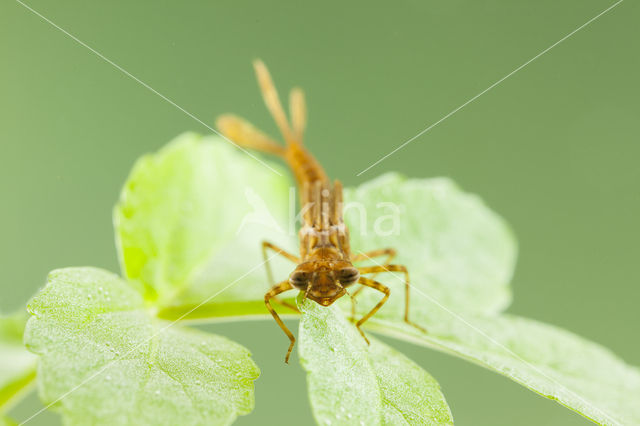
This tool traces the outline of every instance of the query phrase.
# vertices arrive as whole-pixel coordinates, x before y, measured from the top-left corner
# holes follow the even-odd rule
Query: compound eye
[[[338,277],[339,281],[341,285],[346,286],[351,285],[358,281],[360,275],[358,270],[354,267],[348,267],[340,270]]]
[[[292,286],[298,289],[306,289],[309,281],[309,273],[302,271],[295,271],[289,276],[289,281]]]

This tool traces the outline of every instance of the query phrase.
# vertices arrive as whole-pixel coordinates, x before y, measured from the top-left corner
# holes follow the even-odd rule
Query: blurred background
[[[268,64],[281,92],[296,84],[306,89],[310,114],[307,143],[331,174],[352,186],[394,169],[415,177],[450,176],[467,190],[479,194],[511,224],[519,240],[520,256],[513,283],[515,301],[507,311],[561,326],[608,347],[629,363],[639,365],[640,233],[640,127],[639,3],[627,0],[363,175],[357,173],[613,4],[604,0],[536,1],[445,1],[352,2],[140,1],[28,1],[30,6],[208,124],[220,113],[236,112],[276,135],[275,128],[264,108],[254,80],[251,60],[259,56]],[[110,210],[136,157],[157,149],[183,131],[209,132],[206,128],[87,50],[14,0],[0,2],[0,311],[18,310],[43,285],[47,271],[64,266],[92,265],[117,271]],[[589,423],[578,415],[492,372],[431,350],[385,339],[428,370],[441,384],[458,425],[577,425]],[[286,340],[272,322],[245,322],[207,327],[250,348],[263,373],[256,383],[256,410],[237,424],[313,424],[302,369],[295,361],[288,367],[281,363]],[[18,421],[27,418],[41,406],[34,393],[10,412]],[[59,425],[56,414],[43,413],[28,424]]]

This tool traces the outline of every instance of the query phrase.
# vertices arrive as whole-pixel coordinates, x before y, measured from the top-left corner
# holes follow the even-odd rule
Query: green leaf
[[[8,411],[11,406],[27,393],[35,379],[36,361],[36,357],[25,349],[22,338],[26,319],[26,312],[10,316],[0,316],[0,419],[2,419],[2,414]]]
[[[217,137],[202,137],[188,132],[177,138],[156,154],[144,156],[135,165],[122,191],[120,200],[114,211],[114,221],[122,269],[129,280],[136,282],[143,288],[147,299],[160,299],[159,304],[199,303],[232,285],[216,297],[216,301],[261,300],[268,287],[266,282],[260,246],[261,240],[266,239],[290,249],[295,246],[295,233],[289,233],[287,221],[289,180],[283,172],[280,176]],[[276,271],[279,266],[278,259],[275,263]]]
[[[640,369],[626,364],[607,349],[562,329],[524,318],[508,315],[489,317],[460,316],[424,300],[424,304],[431,309],[431,314],[415,313],[414,320],[426,325],[429,333],[425,334],[397,320],[387,320],[375,317],[366,323],[368,329],[411,342],[440,350],[468,360],[495,371],[571,409],[600,424],[613,425],[640,424]]]
[[[394,262],[406,265],[410,270],[413,286],[432,295],[443,304],[461,312],[491,313],[503,309],[510,301],[509,283],[516,259],[516,242],[506,223],[482,203],[478,197],[461,191],[448,179],[408,179],[390,172],[355,189],[345,188],[345,218],[350,228],[353,253],[391,246],[399,252]],[[197,319],[227,317],[234,308],[238,308],[238,316],[268,314],[261,306],[265,287],[265,273],[261,267],[216,298],[216,304],[191,312],[189,316]],[[250,263],[242,255],[234,254],[241,265],[235,274],[259,264],[258,250],[260,241],[269,238],[249,235],[244,249],[245,253],[255,253]],[[182,306],[177,302],[164,313],[169,318],[177,318],[177,312],[189,312],[208,296],[205,292],[191,290],[191,305]],[[393,296],[383,310],[397,309],[404,303],[401,295],[404,291],[402,284],[392,279],[384,282],[391,287]],[[281,263],[273,275],[278,279],[286,277],[294,265]],[[369,306],[378,296],[368,291],[362,298],[361,306]],[[393,231],[394,209],[398,209],[399,231],[386,236],[384,231]],[[281,201],[271,198],[274,194],[264,194],[264,200],[270,209]],[[217,284],[201,286],[200,289],[216,289],[232,281],[230,276],[228,281],[219,280]],[[280,221],[281,214],[275,211],[270,215]],[[284,247],[291,247],[291,243],[284,243]],[[260,164],[254,164],[253,168],[260,168]],[[209,275],[210,283],[216,279]]]
[[[245,348],[225,338],[178,326],[156,319],[146,310],[143,298],[136,290],[112,273],[92,268],[69,268],[51,272],[47,286],[28,304],[33,316],[29,321],[25,333],[25,341],[29,349],[40,356],[38,374],[41,399],[61,412],[69,425],[146,424],[230,424],[237,416],[250,412],[254,404],[253,382],[260,374]]]
[[[9,418],[5,417],[0,417],[0,426],[17,426],[18,424],[16,422]]]
[[[638,372],[601,347],[565,331],[533,321],[510,316],[496,316],[510,301],[509,283],[516,259],[516,243],[508,226],[477,197],[463,192],[447,179],[406,179],[396,174],[387,174],[357,188],[345,190],[346,209],[345,218],[350,228],[354,253],[391,246],[399,251],[394,262],[408,266],[412,281],[411,313],[414,321],[427,328],[428,334],[424,335],[401,322],[404,308],[404,289],[399,277],[381,273],[376,279],[391,288],[390,300],[365,326],[373,330],[451,353],[494,370],[597,421],[607,424],[640,423],[638,411]],[[124,256],[123,265],[128,274],[154,288],[152,278],[156,270],[168,288],[187,288],[176,302],[163,308],[159,315],[168,319],[226,319],[239,316],[271,318],[261,305],[266,284],[262,267],[252,270],[260,262],[259,247],[261,239],[273,240],[264,221],[238,237],[238,243],[228,237],[214,238],[217,249],[202,255],[203,261],[178,268],[171,258],[181,247],[163,234],[164,211],[171,211],[176,206],[165,205],[166,186],[183,195],[183,205],[197,205],[203,201],[197,198],[199,193],[215,193],[224,201],[210,206],[216,215],[238,202],[248,209],[236,214],[236,218],[251,210],[243,197],[232,198],[243,190],[230,181],[224,181],[228,190],[221,190],[215,179],[192,178],[173,181],[173,176],[199,158],[214,152],[221,162],[214,167],[226,170],[234,163],[246,178],[242,183],[263,188],[256,192],[277,223],[283,223],[286,214],[278,209],[286,203],[286,182],[251,159],[226,147],[219,139],[186,135],[156,155],[140,162],[130,179],[119,209],[128,206],[136,211],[135,204],[124,202],[129,198],[140,197],[148,201],[138,214],[129,209],[120,213],[119,231],[122,254],[129,247],[143,247],[141,258]],[[196,209],[168,215],[171,229],[190,235],[197,235],[179,229],[206,222],[212,228],[197,237],[211,242],[211,235],[217,235],[218,222],[202,220]],[[357,313],[361,316],[379,300],[379,293],[366,289],[358,296]],[[248,270],[252,272],[210,302],[193,311],[213,291],[219,291]],[[293,238],[276,233],[283,248],[296,252]],[[286,277],[293,265],[285,264],[276,265],[274,276],[278,279]],[[393,217],[399,213],[399,232],[393,232]],[[168,278],[166,271],[181,271],[182,278]],[[189,237],[181,241],[186,245],[199,244],[200,240]],[[348,312],[350,302],[344,298],[337,303]],[[273,180],[267,189],[259,186],[270,176]],[[224,267],[225,261],[233,273],[223,277]],[[366,212],[366,222],[361,219],[361,212]],[[166,176],[166,183],[154,184]],[[196,170],[209,170],[203,165]],[[150,173],[145,179],[138,177]]]
[[[299,337],[299,353],[302,364],[307,372],[309,393],[314,416],[318,424],[363,425],[399,425],[403,424],[446,425],[453,424],[451,413],[437,382],[426,372],[406,357],[373,338],[369,347],[353,325],[349,323],[335,306],[325,308],[307,300],[301,307],[303,313],[300,324]]]
[[[392,289],[388,303],[364,326],[369,329],[447,352],[487,367],[598,422],[605,424],[640,424],[640,377],[638,369],[627,365],[608,350],[566,331],[527,319],[504,315],[495,315],[509,300],[508,284],[515,260],[515,243],[506,225],[475,196],[462,193],[446,179],[406,180],[390,173],[349,192],[352,198],[366,204],[368,212],[376,212],[376,202],[391,201],[402,207],[400,234],[387,237],[378,236],[370,230],[363,236],[352,223],[352,245],[363,250],[370,247],[395,246],[399,251],[397,262],[407,265],[411,275],[411,319],[428,330],[426,335],[402,321],[404,310],[404,282],[401,276],[387,273],[376,278]],[[362,317],[379,299],[381,294],[366,288],[358,297],[357,314]],[[350,303],[345,300],[340,304],[343,309],[350,310]],[[353,221],[353,211],[345,216]]]
[[[362,185],[355,189],[345,189],[345,220],[350,229],[352,251],[356,253],[387,247],[395,248],[398,252],[397,258],[392,262],[406,265],[410,272],[413,285],[437,299],[441,303],[459,312],[491,313],[500,311],[508,305],[511,299],[509,284],[516,261],[516,242],[506,223],[485,205],[479,197],[462,191],[450,180],[445,178],[423,179],[407,179],[398,174],[388,173]],[[392,292],[397,294],[403,292],[402,286],[393,282]],[[399,303],[403,298],[396,298]]]
[[[215,295],[215,308],[230,312],[233,308],[248,303],[250,309],[241,308],[239,314],[255,315],[254,302],[260,303],[268,286],[260,251],[260,241],[269,240],[296,254],[295,234],[287,220],[287,207],[298,209],[288,191],[290,182],[217,138],[184,134],[156,154],[147,156],[138,161],[125,186],[114,215],[121,262],[127,277],[144,285],[148,298],[161,297],[170,317],[179,310],[186,312]],[[411,272],[414,284],[457,311],[484,313],[498,311],[510,303],[509,283],[516,257],[515,240],[505,223],[475,196],[462,192],[448,179],[408,180],[396,174],[387,174],[357,188],[345,190],[346,208],[345,217],[350,227],[354,252],[386,247],[396,248],[399,254],[395,262],[406,264]],[[270,260],[276,281],[288,276],[294,266],[278,256]],[[393,214],[399,209],[399,230],[393,233]],[[403,292],[401,286],[395,286],[393,293]],[[207,313],[225,317],[230,315],[218,315],[209,307]],[[360,219],[365,210],[367,219]]]

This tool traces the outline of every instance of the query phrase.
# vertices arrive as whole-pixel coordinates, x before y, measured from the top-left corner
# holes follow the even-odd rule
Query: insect
[[[296,339],[271,305],[271,299],[293,309],[298,309],[276,297],[289,290],[298,290],[304,292],[304,296],[323,306],[328,306],[347,293],[347,289],[357,284],[362,285],[352,295],[352,314],[355,314],[354,299],[363,288],[369,287],[383,293],[381,300],[355,324],[365,341],[370,343],[361,328],[362,324],[378,311],[390,296],[390,288],[364,275],[386,272],[401,272],[405,278],[405,304],[404,321],[424,331],[421,327],[409,321],[409,276],[407,267],[390,263],[397,253],[392,247],[353,255],[350,249],[348,230],[343,220],[343,193],[341,183],[337,180],[332,184],[321,166],[302,144],[304,130],[306,126],[306,107],[303,92],[295,87],[290,93],[290,122],[281,104],[270,74],[262,61],[256,59],[254,66],[263,98],[285,141],[284,146],[276,142],[242,118],[229,114],[218,117],[216,124],[222,134],[238,145],[279,156],[291,167],[298,185],[303,216],[303,224],[299,232],[300,256],[296,256],[266,241],[261,244],[271,288],[264,297],[266,307],[290,341],[285,360],[287,364]],[[273,278],[267,255],[269,249],[297,264],[288,279],[276,284]],[[386,255],[385,264],[357,267],[352,263]]]

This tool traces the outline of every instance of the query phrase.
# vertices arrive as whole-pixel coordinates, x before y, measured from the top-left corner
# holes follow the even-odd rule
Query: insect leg
[[[362,267],[358,268],[359,272],[362,274],[389,272],[400,272],[404,274],[405,278],[405,303],[404,322],[418,329],[423,332],[427,332],[424,328],[409,320],[410,294],[410,283],[408,269],[403,265],[398,265],[392,264],[390,265],[379,265]]]
[[[356,262],[366,260],[384,255],[388,256],[384,263],[389,264],[394,257],[395,257],[397,253],[395,249],[391,248],[386,248],[382,249],[379,249],[357,254],[352,257],[351,261]]]
[[[290,340],[290,344],[285,358],[285,363],[288,363],[289,358],[295,343],[295,338],[291,332],[286,326],[279,316],[276,312],[271,305],[270,300],[279,294],[289,290],[294,289],[288,280],[282,282],[267,292],[264,297],[266,307],[270,312],[277,323],[287,336]]]
[[[379,301],[377,305],[372,308],[367,314],[356,323],[356,327],[364,339],[369,345],[369,341],[360,327],[366,321],[379,310],[382,305],[388,300],[390,293],[389,288],[385,286],[378,282],[368,278],[360,277],[358,281],[361,284],[365,286],[370,287],[384,293],[384,297]]]
[[[351,262],[357,262],[370,259],[381,256],[388,256],[384,263],[389,264],[394,257],[395,257],[397,253],[395,249],[391,248],[382,248],[384,249],[379,249],[357,254],[351,258]],[[355,317],[355,313],[356,305],[355,297],[365,288],[360,286],[351,296],[351,314],[352,318]],[[371,278],[373,279],[378,274],[374,274]]]
[[[274,251],[278,254],[293,262],[297,264],[300,263],[300,259],[275,245],[267,241],[262,241],[262,248],[263,256],[270,286],[274,286],[275,284],[267,253],[267,249],[270,249]]]
[[[356,304],[355,297],[360,293],[361,293],[364,288],[365,287],[359,287],[358,289],[353,292],[350,296],[351,304],[351,318],[355,320],[356,308]]]
[[[282,256],[295,263],[300,263],[300,259],[271,243],[263,240],[262,245],[262,251],[265,264],[265,268],[267,272],[267,276],[269,283],[269,287],[274,287],[276,283],[273,277],[271,266],[269,261],[270,259],[267,254],[267,250],[270,249]],[[280,304],[289,308],[297,312],[299,312],[296,306],[275,297],[274,300]]]

